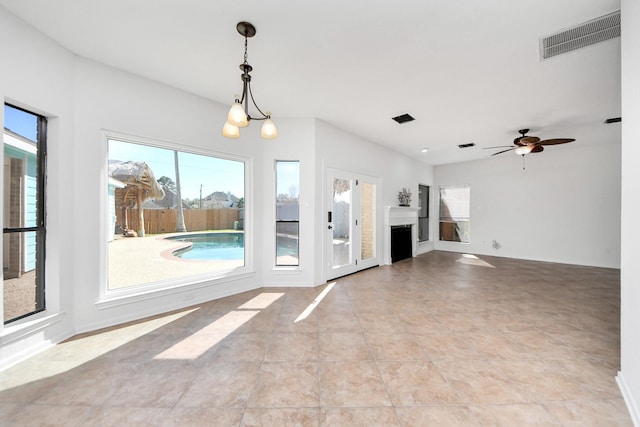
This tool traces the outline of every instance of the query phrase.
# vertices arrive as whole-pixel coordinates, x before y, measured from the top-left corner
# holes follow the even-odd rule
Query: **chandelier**
[[[248,38],[252,37],[257,33],[255,28],[250,22],[239,22],[236,27],[239,34],[245,38],[244,49],[244,62],[239,66],[242,71],[241,78],[243,82],[243,89],[241,97],[236,96],[235,102],[230,109],[222,132],[223,136],[230,138],[239,138],[240,134],[239,128],[248,126],[251,120],[261,120],[263,123],[260,134],[262,138],[269,139],[274,139],[278,136],[277,129],[271,118],[271,112],[263,113],[254,100],[251,88],[251,75],[249,74],[253,69],[247,60],[247,52]],[[249,99],[261,116],[257,117],[252,117],[249,113]]]

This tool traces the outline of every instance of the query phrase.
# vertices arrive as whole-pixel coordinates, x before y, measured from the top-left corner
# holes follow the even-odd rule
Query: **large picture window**
[[[222,158],[166,148],[123,139],[108,138],[109,163],[108,168],[107,240],[109,245],[108,290],[115,290],[144,284],[174,280],[186,277],[213,273],[224,274],[245,266],[244,206],[245,180],[245,165],[243,161]]]
[[[46,309],[44,263],[45,251],[45,177],[46,155],[46,118],[5,103],[4,108],[5,120],[3,134],[4,148],[3,211],[4,215],[3,234],[3,302],[4,323],[9,323]]]
[[[299,176],[300,172],[299,167],[299,161],[276,161],[276,248],[276,266],[299,266],[299,261]]]
[[[470,186],[460,186],[458,187],[441,187],[439,190],[440,207],[439,212],[440,240],[468,243],[470,242]]]

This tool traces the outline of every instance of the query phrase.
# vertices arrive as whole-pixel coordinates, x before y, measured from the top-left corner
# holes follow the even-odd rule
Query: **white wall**
[[[73,169],[68,166],[68,155],[73,152],[73,103],[70,95],[73,91],[73,56],[53,43],[47,38],[25,26],[22,22],[0,6],[0,97],[3,102],[9,102],[43,115],[50,117],[48,124],[48,147],[56,147],[48,152],[49,173],[47,183],[48,192],[46,265],[47,273],[47,300],[51,310],[32,317],[41,321],[19,326],[12,324],[6,327],[0,324],[0,365],[17,361],[29,354],[69,336],[72,325],[71,312],[73,308],[72,292],[64,291],[63,287],[72,281],[74,245],[67,239],[65,231],[70,228],[69,207],[73,205],[73,196],[70,188],[75,178]],[[3,112],[0,112],[0,122],[4,122]],[[51,313],[60,313],[52,317]]]
[[[636,426],[640,426],[640,327],[640,271],[640,263],[638,258],[640,254],[640,162],[640,145],[638,141],[640,129],[640,3],[636,0],[622,0],[622,115],[623,119],[622,130],[622,224],[621,285],[621,370],[618,376],[618,381]]]
[[[620,267],[620,146],[618,136],[599,145],[580,146],[578,140],[573,145],[550,147],[542,153],[527,155],[525,159],[526,170],[522,169],[522,159],[510,153],[484,160],[435,167],[436,192],[438,186],[471,184],[471,244],[435,241],[435,249],[545,261],[616,268]],[[500,249],[492,249],[494,239],[501,245]]]
[[[262,148],[257,133],[260,129],[254,125],[243,131],[243,138],[236,140],[222,138],[221,127],[226,117],[227,107],[155,82],[113,69],[78,57],[75,66],[75,147],[71,155],[76,175],[83,178],[73,182],[76,212],[81,213],[74,218],[74,227],[83,232],[70,235],[76,248],[83,248],[75,253],[74,281],[75,323],[77,331],[85,331],[165,311],[258,287],[262,260],[262,236],[253,225],[252,216],[256,209],[261,210],[264,202],[262,191],[254,191],[256,184],[264,173],[261,160]],[[246,182],[248,204],[246,209],[248,250],[253,254],[250,276],[222,282],[208,282],[206,286],[187,288],[168,295],[132,299],[130,303],[112,305],[96,304],[100,297],[100,287],[105,287],[107,272],[107,245],[103,238],[107,212],[105,192],[106,184],[107,145],[103,137],[103,129],[166,142],[186,150],[198,150],[206,154],[241,156],[251,163],[247,164],[254,177]],[[249,246],[253,242],[253,251]]]
[[[260,250],[263,255],[263,286],[313,286],[318,284],[314,279],[314,259],[316,255],[315,224],[316,219],[315,204],[315,170],[314,149],[315,145],[314,134],[315,124],[313,119],[278,119],[276,123],[280,134],[276,140],[261,140],[264,152],[262,162],[264,173],[259,182],[259,190],[265,199],[264,208],[256,217],[261,226],[263,244]],[[299,267],[275,267],[275,209],[276,187],[274,170],[275,160],[300,160],[299,224],[300,228]]]

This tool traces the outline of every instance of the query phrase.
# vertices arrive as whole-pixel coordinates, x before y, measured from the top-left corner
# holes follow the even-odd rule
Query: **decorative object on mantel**
[[[403,188],[398,194],[399,206],[407,207],[410,206],[411,198],[411,193],[407,188]]]

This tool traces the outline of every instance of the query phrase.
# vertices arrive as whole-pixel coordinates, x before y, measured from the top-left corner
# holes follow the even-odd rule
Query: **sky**
[[[33,141],[37,141],[37,116],[9,106],[5,104],[4,109],[4,127],[19,135],[23,136]]]
[[[215,191],[229,192],[239,198],[244,197],[244,162],[224,159],[183,152],[179,152],[179,164],[181,187],[181,195],[183,199],[189,199],[200,198],[200,185],[202,185],[202,196],[205,197]],[[175,181],[174,151],[171,150],[109,139],[109,160],[132,161],[145,161],[152,171],[157,179],[165,175]],[[299,162],[288,162],[279,162],[277,177],[277,191],[288,193],[293,192],[297,198],[299,191]]]
[[[216,191],[229,192],[239,198],[244,197],[244,163],[240,161],[229,160],[183,152],[179,152],[178,157],[181,186],[181,195],[183,199],[192,199],[200,197],[200,189],[202,184],[202,198]],[[167,176],[176,182],[174,151],[166,149],[136,144],[110,139],[108,148],[109,152],[109,160],[132,161],[143,161],[150,167],[155,176],[156,180],[163,176]]]
[[[299,171],[300,165],[298,161],[280,161],[277,166],[276,181],[276,194],[286,194],[290,196],[297,197],[299,196]]]

